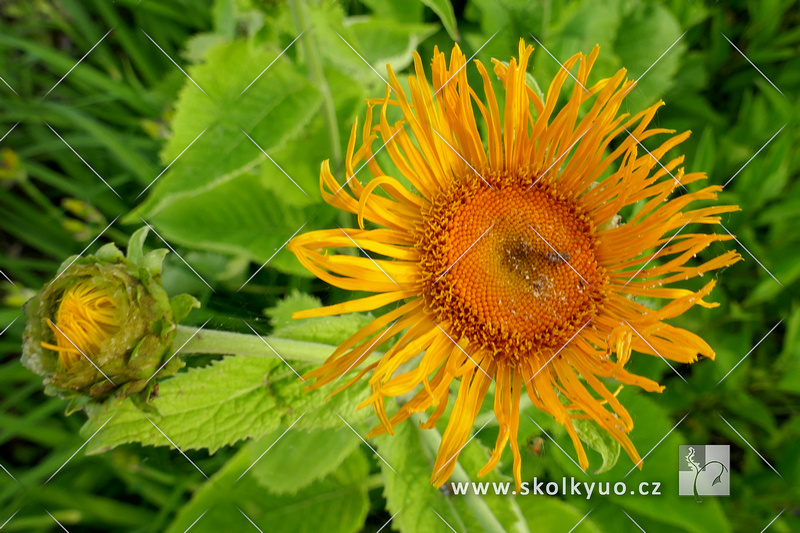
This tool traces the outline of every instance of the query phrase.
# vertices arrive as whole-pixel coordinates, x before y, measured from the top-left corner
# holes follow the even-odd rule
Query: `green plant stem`
[[[482,498],[469,491],[462,498],[484,531],[488,533],[505,533],[506,530]],[[420,431],[420,437],[423,443],[435,457],[437,453],[442,439],[440,432],[435,428]],[[454,482],[458,483],[471,481],[468,475],[460,463],[456,460],[455,467],[450,479]],[[530,533],[516,501],[512,499],[512,505],[518,518],[515,530],[520,533]],[[411,416],[414,425],[425,422],[425,417],[418,413]]]
[[[197,332],[197,328],[178,325],[173,343],[175,347],[183,346],[180,353],[189,354],[197,353],[212,354],[228,354],[277,357],[279,353],[282,358],[318,363],[323,363],[335,348],[329,345],[291,340],[266,336],[262,338],[255,335],[205,329]]]
[[[321,91],[323,100],[323,117],[326,126],[331,152],[332,165],[335,172],[341,171],[343,167],[340,136],[333,97],[325,75],[320,52],[306,16],[307,10],[305,0],[288,0],[296,33],[304,32],[299,43],[308,67],[309,76],[314,85]]]
[[[178,325],[173,345],[177,347],[182,347],[180,351],[184,354],[218,354],[245,355],[277,358],[321,364],[332,354],[336,347],[331,345],[293,340],[269,336],[260,337],[255,335],[206,329],[198,330],[197,328]],[[370,363],[380,358],[383,354],[375,351],[365,362]]]

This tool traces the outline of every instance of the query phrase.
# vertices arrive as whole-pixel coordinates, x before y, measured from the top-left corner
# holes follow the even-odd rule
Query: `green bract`
[[[167,250],[159,249],[143,254],[143,244],[149,228],[141,228],[130,238],[126,257],[114,244],[105,245],[93,256],[68,258],[59,269],[57,276],[24,305],[28,320],[23,341],[22,363],[29,369],[45,378],[46,393],[64,398],[71,398],[70,411],[82,408],[90,400],[102,400],[110,396],[121,398],[140,393],[139,398],[146,400],[154,383],[153,376],[164,377],[175,373],[183,364],[179,357],[173,357],[172,345],[177,323],[199,304],[193,297],[184,294],[170,299],[161,284],[161,267]],[[57,315],[63,296],[76,287],[97,289],[112,301],[119,327],[110,335],[100,339],[98,353],[87,353],[71,339],[88,331],[63,332],[82,353],[76,362],[67,365],[60,357],[59,352],[41,344],[55,345],[57,340],[48,322],[57,324]]]

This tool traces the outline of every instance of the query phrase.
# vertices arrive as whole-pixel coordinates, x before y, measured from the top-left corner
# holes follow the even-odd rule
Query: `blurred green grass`
[[[213,151],[238,123],[226,121],[225,106],[209,120],[208,144],[171,168],[143,198],[135,198],[198,133],[195,109],[208,103],[149,37],[183,68],[198,72],[209,51],[231,42],[256,58],[247,73],[207,74],[212,100],[225,103],[226,93],[248,84],[263,57],[276,57],[299,33],[290,9],[280,1],[154,2],[8,1],[0,7],[0,75],[14,91],[0,85],[0,137],[16,124],[0,144],[0,270],[14,282],[3,281],[0,324],[0,462],[20,483],[0,471],[0,524],[18,510],[4,531],[57,531],[45,508],[71,531],[165,531],[205,480],[190,464],[167,449],[128,445],[98,456],[79,453],[48,484],[43,484],[85,441],[78,433],[83,415],[63,416],[64,402],[42,395],[40,380],[21,367],[18,357],[24,323],[20,305],[52,276],[63,258],[109,241],[123,245],[141,217],[155,217],[154,226],[214,289],[213,293],[174,255],[169,256],[165,284],[171,293],[191,292],[203,300],[203,310],[191,316],[197,324],[212,316],[210,327],[242,330],[241,317],[267,328],[262,311],[296,288],[334,302],[350,297],[304,275],[284,252],[236,295],[241,285],[303,221],[285,219],[285,208],[256,202],[227,224],[271,237],[261,242],[242,238],[235,247],[224,247],[231,234],[208,227],[199,239],[187,232],[186,204],[168,197],[192,189],[203,176],[214,181],[231,166],[261,157],[246,138],[230,147],[231,160],[215,162]],[[740,239],[745,260],[718,274],[717,309],[694,311],[675,323],[702,333],[718,354],[718,362],[679,368],[686,385],[659,360],[633,359],[632,368],[668,384],[662,396],[630,399],[654,411],[652,432],[662,434],[686,413],[692,414],[679,429],[684,443],[732,445],[732,497],[717,500],[731,531],[761,530],[783,509],[770,531],[797,531],[800,466],[800,307],[797,294],[800,275],[800,157],[797,153],[800,76],[800,11],[795,2],[743,0],[719,3],[686,2],[472,0],[452,3],[452,18],[439,2],[401,4],[382,0],[305,3],[315,45],[323,51],[317,70],[304,40],[289,49],[275,67],[313,94],[321,71],[332,96],[315,95],[319,113],[298,113],[297,105],[287,105],[285,121],[303,122],[290,139],[275,138],[266,149],[312,198],[304,198],[290,183],[264,188],[259,198],[316,215],[310,227],[330,226],[340,216],[322,206],[316,193],[319,161],[344,150],[354,116],[362,116],[361,98],[382,96],[381,81],[336,35],[342,32],[381,73],[386,59],[406,68],[412,49],[429,58],[434,46],[449,50],[456,30],[466,53],[485,62],[514,55],[518,39],[535,37],[560,60],[599,43],[602,48],[596,76],[608,75],[624,65],[632,77],[646,76],[626,104],[635,112],[661,98],[668,103],[657,115],[658,126],[694,132],[682,147],[688,169],[707,171],[711,183],[723,185],[735,175],[719,199],[743,209],[723,219],[725,226]],[[591,507],[598,507],[576,531],[633,530],[616,503],[567,499],[564,508],[520,498],[525,516],[549,516],[566,531]],[[543,457],[527,452],[525,476],[560,476],[572,466],[548,442]],[[679,531],[688,525],[660,520],[659,500],[627,508],[646,531]],[[380,489],[372,487],[365,531],[375,531],[390,517]],[[532,73],[543,89],[560,66],[537,45]],[[205,472],[219,471],[238,450],[231,446],[212,455],[189,453]],[[677,452],[667,440],[653,457],[664,462],[657,475],[677,475]],[[280,173],[263,157],[247,183],[263,183]],[[781,324],[718,387],[715,383],[781,320]],[[254,98],[281,97],[266,79],[253,87]],[[779,478],[716,413],[720,414],[784,476]],[[197,196],[195,209],[213,208],[220,196]],[[782,92],[782,96],[725,38],[730,38]],[[158,199],[170,202],[160,217],[146,209]],[[661,435],[637,435],[646,451]],[[56,86],[57,82],[112,28],[106,38]],[[91,171],[51,130],[50,126],[93,167]],[[685,32],[683,38],[650,70],[646,69]],[[623,460],[606,478],[618,479],[626,464]],[[122,218],[89,247],[93,239],[121,214]],[[224,191],[245,193],[241,182]],[[120,198],[93,173],[101,175],[120,194]],[[532,425],[524,429],[532,438],[540,432]],[[491,444],[490,430],[479,439]],[[258,141],[273,134],[265,127]]]

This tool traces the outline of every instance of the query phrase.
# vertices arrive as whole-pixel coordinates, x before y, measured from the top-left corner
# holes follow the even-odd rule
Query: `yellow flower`
[[[41,346],[57,352],[61,363],[67,370],[81,358],[82,353],[91,359],[101,352],[103,342],[115,334],[120,327],[117,309],[107,290],[93,286],[87,282],[79,282],[67,290],[61,298],[55,323],[48,318],[47,323],[56,339],[56,345],[41,341]]]
[[[444,53],[434,51],[431,88],[417,54],[408,98],[390,67],[386,98],[369,101],[360,147],[356,150],[358,127],[353,126],[346,159],[346,181],[340,184],[332,175],[327,161],[321,165],[321,191],[326,203],[358,216],[359,229],[318,230],[294,238],[289,246],[303,265],[321,279],[340,288],[379,294],[294,315],[298,318],[367,311],[391,304],[397,305],[339,346],[323,366],[308,373],[316,387],[335,381],[364,362],[379,344],[399,334],[399,340],[376,362],[365,367],[340,391],[370,371],[371,394],[360,406],[372,405],[381,422],[369,435],[388,432],[412,414],[435,408],[424,427],[432,427],[445,411],[454,381],[458,382],[456,398],[433,469],[432,484],[439,486],[448,479],[493,381],[494,410],[500,429],[492,456],[479,475],[492,471],[509,441],[513,454],[513,473],[519,486],[521,463],[518,438],[520,396],[525,392],[536,407],[552,415],[569,432],[584,470],[589,463],[572,421],[589,418],[610,433],[637,464],[641,460],[628,436],[634,425],[628,412],[607,387],[608,383],[635,385],[647,391],[662,391],[660,384],[624,370],[633,350],[686,364],[715,354],[699,336],[666,323],[695,305],[715,307],[704,300],[715,285],[713,280],[696,292],[670,285],[737,262],[741,257],[733,250],[693,267],[686,263],[711,243],[730,239],[728,235],[679,232],[688,224],[717,224],[721,213],[737,210],[735,206],[688,207],[695,202],[714,200],[721,187],[710,186],[670,198],[671,193],[705,177],[702,173],[684,174],[681,155],[662,165],[658,160],[689,136],[689,132],[669,137],[649,153],[637,142],[674,131],[648,127],[662,101],[633,116],[618,113],[624,98],[634,85],[622,70],[589,86],[589,73],[600,49],[571,57],[555,77],[542,101],[525,81],[532,48],[520,41],[519,58],[493,66],[504,87],[504,108],[499,107],[488,71],[475,61],[484,86],[482,99],[468,83],[465,55],[455,46],[448,65]],[[389,176],[376,161],[372,147],[379,135],[399,175]],[[566,79],[577,64],[576,84],[565,106],[555,109]],[[328,253],[329,248],[357,248],[387,259]],[[385,400],[414,392],[415,396],[388,415]],[[637,302],[637,296],[668,301],[656,310]],[[368,167],[373,179],[363,184],[356,175],[359,165]],[[633,215],[622,225],[617,213],[634,204]],[[403,119],[391,124],[388,116],[399,108]],[[373,106],[380,105],[379,121],[373,126]],[[378,227],[366,230],[365,219]]]

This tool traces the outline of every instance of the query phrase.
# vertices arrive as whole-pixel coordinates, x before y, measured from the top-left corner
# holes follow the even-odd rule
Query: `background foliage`
[[[728,184],[720,200],[743,208],[722,221],[739,239],[744,261],[718,274],[720,308],[685,314],[678,323],[701,333],[717,352],[718,361],[678,368],[686,383],[658,359],[633,358],[633,368],[668,385],[663,395],[622,391],[636,425],[632,439],[645,454],[680,420],[684,420],[625,481],[661,481],[663,497],[482,499],[504,528],[522,531],[521,516],[536,530],[568,531],[589,512],[574,532],[635,531],[634,520],[646,531],[760,531],[782,512],[769,531],[800,531],[800,415],[800,308],[798,304],[800,199],[797,114],[800,83],[800,10],[795,2],[784,0],[718,2],[599,0],[512,0],[312,1],[236,0],[196,1],[8,0],[0,8],[0,229],[2,282],[0,324],[0,462],[14,478],[0,471],[0,523],[6,531],[58,531],[48,511],[71,531],[247,531],[249,518],[271,531],[376,531],[393,516],[392,527],[405,532],[450,531],[431,509],[460,531],[478,527],[465,499],[435,490],[427,483],[436,443],[409,424],[371,442],[395,473],[342,422],[363,434],[376,421],[373,414],[353,410],[363,389],[355,388],[323,407],[321,395],[304,395],[293,373],[278,360],[255,356],[192,358],[189,370],[162,384],[160,426],[198,467],[183,459],[133,406],[108,414],[63,416],[65,402],[42,395],[41,380],[19,365],[23,303],[48,280],[64,257],[113,241],[122,246],[144,219],[187,261],[168,255],[164,280],[169,293],[191,292],[204,302],[187,322],[231,331],[271,333],[285,339],[335,345],[369,318],[358,316],[298,323],[287,320],[292,310],[314,306],[313,293],[327,303],[351,297],[310,278],[287,251],[275,251],[297,230],[353,224],[322,203],[318,191],[319,162],[328,157],[339,170],[352,122],[363,115],[363,97],[382,97],[386,63],[406,71],[417,49],[425,62],[436,46],[449,51],[454,39],[483,62],[512,57],[519,38],[537,39],[559,60],[601,44],[595,80],[625,66],[633,78],[645,77],[625,104],[634,112],[662,98],[668,103],[655,118],[659,126],[694,133],[682,146],[688,170],[706,170],[711,183]],[[570,452],[566,432],[530,408],[523,412],[520,435],[526,442],[523,478],[620,480],[633,465],[624,455],[610,472],[582,474],[549,437]],[[677,496],[678,444],[731,444],[731,497],[696,502]],[[497,433],[490,423],[462,454],[461,465],[473,479]],[[544,88],[560,66],[538,45],[531,74]],[[489,480],[508,480],[510,457]],[[772,84],[727,41],[744,52]],[[148,245],[164,246],[155,235]]]

